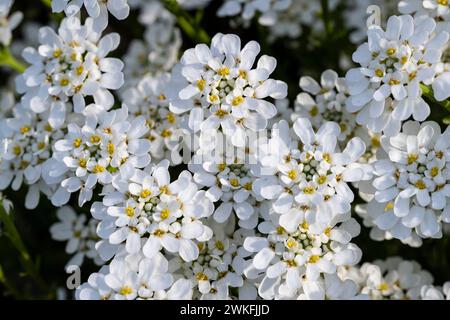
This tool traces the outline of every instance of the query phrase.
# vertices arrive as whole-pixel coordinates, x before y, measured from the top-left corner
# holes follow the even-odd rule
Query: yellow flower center
[[[83,65],[81,65],[77,67],[76,69],[76,73],[79,77],[80,76],[83,74],[84,70],[84,69]]]
[[[201,79],[197,81],[197,86],[200,91],[203,91],[205,87],[206,83],[207,82],[203,79]]]
[[[303,191],[305,194],[309,194],[310,195],[315,193],[315,191],[314,187],[310,186],[308,186],[304,188]]]
[[[107,149],[107,150],[110,155],[114,154],[115,148],[114,144],[110,142],[109,144],[108,142]]]
[[[418,160],[419,156],[416,154],[408,154],[407,158],[407,162],[409,166],[410,165],[414,163],[414,162]]]
[[[86,168],[87,163],[86,159],[82,158],[78,160],[78,165],[82,168]]]
[[[390,79],[388,83],[390,86],[399,85],[400,83],[400,81],[396,79]]]
[[[123,295],[128,295],[132,293],[133,291],[131,287],[127,286],[123,286],[120,290],[120,294]]]
[[[223,243],[224,242],[218,241],[216,241],[215,245],[218,250],[223,251],[225,247]]]
[[[165,220],[166,219],[170,216],[170,210],[168,208],[164,208],[161,212],[160,214],[161,218],[161,219]]]
[[[426,189],[426,185],[423,180],[418,180],[415,184],[416,188],[417,188],[421,190]]]
[[[379,290],[381,291],[385,291],[389,289],[389,285],[386,283],[381,283],[379,286]]]
[[[46,145],[45,142],[38,142],[37,146],[39,150],[43,150],[44,149]]]
[[[100,142],[101,141],[101,137],[98,135],[92,135],[90,138],[91,143],[95,144]]]
[[[386,50],[386,54],[390,56],[395,54],[396,53],[396,49],[394,48],[390,48]]]
[[[241,96],[235,96],[237,97],[233,98],[232,102],[232,106],[237,106],[243,103],[244,102],[244,98]]]
[[[175,115],[171,113],[168,113],[166,118],[167,120],[170,124],[174,124],[176,122]]]
[[[21,133],[24,134],[28,133],[31,129],[30,126],[26,126],[28,125],[21,127],[20,130]]]
[[[394,203],[390,202],[388,203],[387,204],[384,209],[385,212],[392,210],[394,207]]]
[[[430,171],[430,173],[432,177],[436,177],[439,173],[439,168],[437,167],[433,167]]]
[[[63,86],[63,87],[68,85],[69,84],[69,80],[66,78],[64,78],[60,80],[60,85]]]
[[[224,116],[228,115],[228,112],[224,110],[220,109],[216,111],[215,115],[219,117],[219,118],[223,118]]]
[[[319,185],[320,184],[321,185],[327,182],[327,176],[319,176],[317,181]]]
[[[318,255],[313,255],[309,257],[308,261],[309,263],[314,264],[318,262],[320,258],[320,256]]]
[[[230,179],[229,183],[230,181],[231,186],[235,187],[235,188],[239,186],[239,182],[238,179],[232,178],[234,179]]]
[[[296,245],[297,247],[297,242],[293,239],[288,239],[288,241],[286,243],[287,247],[291,249],[295,247]]]
[[[141,199],[142,198],[146,198],[148,197],[152,194],[151,190],[147,189],[143,189],[140,194]]]
[[[162,129],[161,136],[161,137],[166,138],[171,136],[172,134],[172,132],[168,129],[164,129],[163,131]]]
[[[75,148],[79,148],[81,146],[82,142],[83,141],[79,138],[77,138],[73,141],[73,145]]]
[[[129,206],[125,208],[125,212],[128,217],[130,217],[134,216],[135,212],[134,208],[130,206]]]
[[[62,55],[63,51],[61,49],[57,48],[58,49],[54,50],[53,55],[53,57],[57,59],[58,58]]]
[[[381,78],[382,77],[384,76],[384,73],[382,69],[376,69],[375,73],[377,77]]]
[[[200,272],[196,274],[196,279],[199,281],[207,281],[208,279],[207,275],[206,275],[203,273]]]
[[[228,76],[230,73],[230,71],[228,67],[222,67],[224,68],[220,68],[217,73],[221,76],[224,77],[224,76]]]
[[[93,173],[97,174],[99,173],[103,173],[105,170],[106,169],[102,166],[98,164],[96,165],[95,165],[93,169]]]
[[[22,150],[20,146],[16,145],[17,146],[14,146],[12,150],[13,154],[17,156],[21,154]]]
[[[298,172],[295,170],[290,170],[287,174],[288,177],[292,180],[296,180],[298,176]]]
[[[316,107],[318,106],[313,106],[309,112],[309,114],[313,117],[317,116],[319,112],[318,108]]]

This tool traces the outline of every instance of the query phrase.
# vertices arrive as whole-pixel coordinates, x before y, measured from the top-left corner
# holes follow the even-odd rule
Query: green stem
[[[7,276],[5,274],[3,269],[1,265],[0,266],[0,283],[7,289],[9,293],[17,299],[21,299],[22,297],[18,289],[9,281]]]
[[[5,47],[1,49],[0,50],[0,66],[4,66],[9,67],[18,72],[18,73],[22,73],[25,71],[26,67],[23,63],[16,59],[11,53],[9,49],[10,48]]]
[[[450,102],[449,100],[441,101],[437,101],[434,95],[433,90],[432,88],[427,86],[423,84],[420,84],[420,88],[422,89],[423,95],[429,101],[439,105],[446,109],[449,113],[450,111]]]
[[[41,0],[43,4],[50,8],[51,8],[52,4],[52,0]]]
[[[30,255],[15,225],[12,217],[13,213],[7,213],[3,206],[3,202],[0,202],[0,220],[3,224],[4,230],[4,235],[7,236],[15,248],[19,253],[19,257],[22,265],[25,270],[30,277],[35,281],[41,291],[45,292],[49,292],[47,285],[39,273],[38,269],[36,265],[32,260]]]
[[[208,44],[211,42],[211,39],[207,32],[199,25],[199,19],[194,18],[188,13],[180,8],[176,0],[162,0],[167,10],[171,12],[176,18],[179,26],[184,33],[195,42],[200,42]]]
[[[325,30],[328,39],[331,35],[332,31],[331,19],[330,21],[329,1],[327,0],[321,0],[322,14]]]

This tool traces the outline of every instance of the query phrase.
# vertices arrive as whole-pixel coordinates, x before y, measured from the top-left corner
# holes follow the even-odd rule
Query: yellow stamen
[[[135,212],[134,208],[130,206],[129,206],[125,208],[125,212],[128,217],[130,217],[134,216]]]
[[[101,173],[103,173],[105,170],[106,169],[102,166],[98,164],[96,165],[95,165],[92,171],[92,172],[96,174]]]
[[[232,106],[237,106],[243,103],[244,102],[244,98],[241,96],[235,96],[237,97],[233,98],[232,102]]]
[[[168,208],[165,208],[161,211],[160,215],[161,219],[165,220],[166,219],[170,216],[170,210]]]

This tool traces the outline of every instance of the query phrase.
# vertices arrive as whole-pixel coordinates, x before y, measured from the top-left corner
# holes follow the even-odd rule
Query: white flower
[[[218,34],[213,38],[210,48],[203,44],[197,45],[194,49],[190,49],[185,52],[179,65],[175,67],[172,76],[173,84],[168,93],[170,100],[170,110],[178,115],[189,111],[189,126],[194,132],[221,128],[224,133],[229,136],[234,136],[242,131],[242,126],[254,131],[258,131],[266,128],[268,119],[272,118],[276,115],[277,111],[272,103],[266,100],[267,98],[282,99],[287,95],[287,85],[281,81],[269,79],[276,66],[276,59],[263,55],[258,61],[256,69],[251,69],[260,50],[259,44],[254,41],[249,42],[241,51],[241,42],[239,36]]]
[[[182,129],[184,123],[186,118],[175,114],[169,111],[169,103],[167,99],[166,89],[171,77],[167,74],[163,74],[157,77],[146,77],[142,79],[136,87],[132,87],[128,89],[123,93],[122,97],[128,106],[131,118],[143,116],[149,129],[145,137],[151,142],[150,152],[154,160],[168,159],[175,164],[179,164],[182,160],[179,153],[183,145],[184,137],[189,133],[186,129]]]
[[[293,209],[287,215],[280,215],[273,212],[268,212],[263,216],[264,220],[257,228],[265,237],[247,237],[244,242],[244,249],[254,253],[251,266],[247,267],[245,271],[246,276],[251,278],[262,273],[263,278],[259,286],[258,293],[264,299],[271,299],[288,295],[293,298],[299,295],[298,290],[303,289],[315,282],[324,274],[335,274],[338,266],[357,264],[361,256],[361,252],[359,248],[350,242],[352,238],[358,235],[360,230],[359,223],[345,215],[336,215],[331,223],[326,223],[310,225],[311,219],[310,209],[301,210]]]
[[[97,222],[93,219],[86,221],[86,216],[82,214],[77,215],[73,208],[69,207],[62,207],[57,211],[58,221],[51,226],[50,231],[52,238],[57,241],[67,241],[66,247],[65,249],[67,254],[73,255],[73,257],[67,262],[66,267],[74,265],[78,266],[82,265],[85,257],[93,259],[96,264],[100,265],[105,262],[99,258],[98,253],[95,247],[97,240],[96,230],[97,226]]]
[[[127,0],[52,0],[52,12],[64,12],[69,17],[73,16],[79,13],[83,5],[86,9],[88,15],[94,19],[93,27],[95,32],[100,32],[105,29],[108,23],[108,12],[112,14],[117,20],[123,20],[128,17],[130,9],[127,3]]]
[[[61,180],[53,178],[47,178],[47,172],[45,168],[52,159],[53,151],[53,144],[62,137],[64,133],[61,129],[53,129],[46,117],[47,113],[40,116],[23,108],[21,104],[17,104],[13,111],[13,117],[5,119],[3,130],[5,134],[5,138],[2,142],[2,148],[5,152],[0,157],[0,190],[3,190],[11,186],[14,191],[18,191],[22,185],[24,181],[29,187],[25,200],[25,206],[29,209],[34,209],[38,205],[41,191],[50,197],[53,193],[56,186]]]
[[[23,17],[22,12],[16,12],[12,14],[12,15],[8,17],[11,8],[13,4],[13,0],[0,0],[0,43],[4,46],[9,46],[11,42],[12,38],[12,31],[18,26],[21,21]]]
[[[337,141],[340,131],[338,124],[331,122],[326,123],[315,133],[308,119],[300,118],[295,121],[291,131],[286,122],[282,121],[273,129],[271,138],[268,143],[268,153],[259,157],[263,166],[261,177],[253,183],[253,189],[256,194],[268,200],[273,200],[273,208],[275,212],[282,214],[288,214],[292,209],[307,208],[312,210],[313,215],[317,215],[317,221],[328,223],[335,214],[343,214],[349,212],[354,196],[347,183],[370,179],[370,171],[367,166],[357,163],[365,151],[365,146],[361,139],[356,137],[350,140],[343,152],[338,152]]]
[[[436,75],[435,67],[440,61],[441,56],[449,37],[447,31],[434,35],[436,24],[433,19],[426,17],[413,17],[406,15],[390,17],[385,31],[377,26],[371,27],[368,32],[368,42],[360,46],[353,56],[353,60],[362,66],[351,70],[346,75],[347,86],[351,96],[348,100],[347,111],[352,113],[357,112],[356,121],[376,133],[382,132],[390,136],[395,135],[400,131],[401,121],[405,120],[412,116],[416,121],[424,121],[430,114],[430,107],[422,98],[420,84],[431,85]]]
[[[85,109],[85,96],[93,96],[95,102],[104,108],[108,109],[114,104],[114,98],[108,89],[119,89],[123,83],[123,76],[122,72],[123,64],[119,59],[105,57],[120,44],[118,34],[113,33],[101,38],[101,34],[93,31],[91,21],[87,19],[85,25],[81,25],[77,17],[63,19],[57,35],[50,27],[40,28],[39,39],[41,44],[37,50],[31,47],[24,49],[23,58],[32,65],[17,79],[17,90],[21,93],[26,93],[22,98],[23,105],[36,113],[41,113],[50,110],[49,121],[53,128],[59,128],[65,121],[66,113],[70,111],[71,106],[68,102],[72,102],[75,113],[80,113]]]
[[[399,11],[403,14],[414,14],[417,16],[426,15],[431,17],[435,19],[438,24],[438,28],[441,30],[450,31],[450,3],[446,0],[401,0],[398,4]]]
[[[191,160],[188,167],[190,171],[194,174],[194,179],[199,185],[207,188],[206,196],[214,202],[220,202],[217,207],[214,214],[214,219],[221,224],[226,222],[235,215],[238,218],[240,227],[247,229],[252,229],[256,226],[258,218],[258,205],[257,200],[264,200],[254,193],[252,189],[253,183],[256,178],[255,174],[259,167],[254,156],[257,151],[257,144],[250,144],[243,147],[233,147],[230,137],[224,136],[217,132],[212,132],[206,131],[201,134],[199,141],[200,147]]]
[[[421,269],[421,267],[416,261],[406,261],[398,257],[391,257],[384,261],[378,260],[372,263],[365,263],[359,268],[350,268],[350,270],[340,269],[341,278],[354,280],[359,286],[361,294],[367,294],[372,299],[378,300],[382,299],[393,300],[415,300],[420,299],[421,290],[423,286],[432,284],[433,279],[430,273]]]
[[[363,220],[363,225],[368,228],[370,228],[370,232],[369,235],[372,240],[381,242],[382,241],[395,239],[389,230],[383,230],[378,227],[374,222],[373,217],[369,213],[368,209],[372,208],[365,204],[355,206],[355,211]],[[422,239],[415,233],[411,233],[411,235],[405,238],[400,240],[403,244],[416,248],[421,247],[423,243]],[[370,202],[371,195],[367,196]]]
[[[426,285],[421,288],[421,292],[420,292],[422,301],[423,300],[450,300],[450,282],[445,282],[447,283],[444,283],[443,287],[437,287],[430,285]]]
[[[324,27],[324,23],[317,23],[317,17],[322,14],[322,7],[320,1],[296,0],[292,0],[290,6],[285,8],[284,10],[278,10],[274,13],[272,13],[269,19],[265,19],[265,25],[269,25],[269,29],[268,40],[271,42],[279,38],[286,37],[293,39],[298,38],[302,33],[305,26],[308,28],[312,29],[312,33],[318,33],[323,31]],[[331,0],[328,2],[329,10],[334,10],[338,4],[338,0]]]
[[[131,256],[121,254],[112,260],[108,267],[103,267],[99,273],[95,273],[90,276],[87,283],[78,288],[76,294],[77,299],[84,300],[130,300],[157,299],[173,295],[170,291],[166,292],[173,283],[173,279],[172,275],[168,273],[168,263],[162,254],[157,254],[151,259],[145,258],[140,252],[137,255]]]
[[[433,122],[427,122],[421,125],[416,122],[408,122],[403,126],[403,130],[399,135],[389,138],[385,136],[382,140],[382,146],[388,155],[388,159],[380,159],[373,164],[375,178],[371,183],[372,187],[366,187],[366,193],[371,194],[367,208],[367,213],[379,229],[387,231],[395,238],[404,240],[411,236],[413,229],[421,238],[440,238],[442,234],[441,222],[450,222],[450,207],[448,203],[449,193],[449,171],[447,166],[449,150],[449,130],[446,130],[442,135],[438,124]]]
[[[364,300],[368,299],[367,295],[359,293],[357,284],[353,281],[349,279],[341,280],[337,274],[324,274],[323,279],[320,278],[316,281],[304,281],[303,284],[302,291],[296,299],[305,300],[354,300],[352,299]],[[287,297],[292,296],[289,291]]]
[[[130,44],[127,54],[123,58],[125,65],[124,71],[125,75],[125,87],[129,87],[136,86],[146,75],[157,76],[165,72],[169,72],[178,60],[179,50],[181,46],[181,34],[179,29],[175,27],[176,21],[175,17],[158,1],[152,1],[145,4],[139,16],[139,20],[146,28],[144,35],[144,41],[140,40],[133,40]]]
[[[238,288],[240,297],[242,298],[241,288],[246,288],[251,285],[244,279],[243,275],[245,264],[245,259],[251,254],[241,247],[244,236],[245,238],[250,233],[246,231],[236,230],[232,237],[222,231],[223,225],[213,224],[212,226],[215,236],[205,243],[200,243],[199,246],[200,251],[199,256],[195,261],[189,262],[185,262],[179,258],[175,258],[169,261],[169,269],[176,274],[180,274],[190,280],[193,284],[194,292],[193,299],[209,300],[213,299],[218,300],[223,300],[236,298],[229,288]]]
[[[217,13],[218,17],[223,17],[240,15],[246,21],[253,19],[259,13],[258,22],[262,25],[274,25],[277,21],[277,13],[288,9],[292,3],[299,0],[226,0],[223,5],[219,9]]]
[[[68,124],[68,131],[65,137],[55,143],[55,150],[54,159],[48,175],[54,178],[61,177],[66,178],[61,182],[61,186],[52,198],[52,203],[56,206],[60,206],[66,203],[69,199],[70,194],[79,191],[79,207],[92,198],[93,189],[98,183],[104,186],[111,184],[115,186],[127,181],[135,174],[135,170],[146,167],[150,162],[151,158],[148,152],[150,148],[150,142],[143,137],[148,132],[148,128],[143,117],[128,120],[128,111],[126,107],[110,111],[103,110],[97,106],[91,105],[86,108],[86,123],[81,127],[74,123]]]
[[[320,84],[311,77],[302,77],[300,80],[300,87],[304,92],[298,95],[296,101],[296,111],[292,116],[293,120],[300,117],[309,118],[315,130],[318,130],[325,122],[330,121],[338,123],[341,130],[338,140],[342,142],[355,135],[356,123],[354,115],[346,111],[345,106],[348,94],[344,78],[339,78],[336,72],[332,70],[328,70],[322,73]]]
[[[359,44],[365,40],[367,36],[367,26],[368,16],[366,11],[370,5],[377,5],[383,17],[389,16],[396,11],[397,7],[397,1],[385,0],[349,0],[349,6],[350,8],[344,12],[345,24],[353,31],[350,35],[350,39],[354,44]]]
[[[109,239],[112,244],[126,243],[126,251],[132,254],[138,252],[141,248],[141,242],[144,241],[143,252],[149,258],[164,248],[167,252],[178,253],[186,261],[193,261],[198,255],[198,248],[194,241],[207,241],[213,233],[201,220],[213,214],[213,204],[205,195],[205,191],[199,191],[190,174],[186,171],[181,173],[177,180],[171,183],[168,171],[168,161],[163,161],[152,169],[150,174],[145,172],[138,172],[130,181],[125,190],[111,193],[104,198],[104,205],[108,207],[107,211],[109,215],[115,218],[115,230],[110,234]]]
[[[14,206],[11,200],[8,199],[4,194],[0,192],[0,202],[3,207],[4,210],[9,214],[13,208]],[[1,228],[0,231],[1,233]]]

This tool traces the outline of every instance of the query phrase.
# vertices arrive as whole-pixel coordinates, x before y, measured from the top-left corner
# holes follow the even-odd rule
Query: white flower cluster
[[[316,32],[323,30],[323,24],[319,23],[315,23],[316,17],[323,13],[320,1],[297,0],[225,0],[223,4],[217,12],[217,17],[232,17],[240,15],[239,19],[247,26],[256,16],[259,24],[269,28],[268,40],[272,41],[278,38],[286,37],[293,38],[299,37],[302,33],[304,26],[311,28]],[[334,9],[338,5],[338,0],[333,0],[329,2],[330,9]]]
[[[391,257],[384,261],[378,260],[371,263],[364,263],[361,267],[343,268],[339,270],[340,275],[345,279],[352,279],[359,287],[360,292],[375,300],[419,300],[424,299],[424,296],[434,294],[430,291],[439,290],[432,287],[433,279],[430,273],[422,269],[420,265],[414,261],[406,261],[398,257]]]
[[[376,26],[371,27],[368,32],[368,41],[360,46],[353,56],[353,60],[362,66],[351,70],[346,75],[347,86],[351,96],[347,101],[347,111],[353,113],[357,112],[356,120],[358,124],[368,127],[371,131],[391,136],[398,134],[400,130],[402,121],[407,120],[412,116],[416,121],[425,121],[430,114],[430,108],[428,104],[422,97],[422,85],[432,85],[437,75],[437,67],[450,35],[444,31],[436,33],[436,22],[430,17],[422,16],[414,18],[408,15],[390,17],[386,29]],[[437,99],[442,100],[446,98],[450,89],[448,83],[444,86],[440,85],[433,86]]]
[[[107,1],[101,0],[51,0],[52,12],[64,12],[68,17],[77,15],[84,6],[88,15],[94,19],[93,25],[94,31],[100,32],[105,29],[108,24],[108,15],[110,14],[119,20],[123,20],[128,17],[130,9],[127,0],[111,0]]]
[[[411,246],[420,246],[423,239],[442,237],[450,218],[450,131],[427,119],[431,112],[429,102],[436,104],[450,96],[450,70],[443,56],[450,38],[443,24],[449,14],[447,1],[400,1],[399,6],[407,15],[389,17],[386,28],[374,24],[368,31],[368,41],[358,48],[352,58],[359,65],[342,78],[334,70],[325,70],[318,81],[309,76],[302,76],[294,110],[289,110],[287,83],[271,78],[278,66],[275,57],[260,55],[261,45],[254,40],[242,45],[239,35],[217,33],[208,44],[198,44],[180,54],[181,36],[176,17],[159,1],[95,0],[52,0],[52,11],[65,13],[57,32],[49,27],[40,28],[37,48],[25,47],[23,57],[30,66],[15,80],[19,101],[5,90],[0,111],[0,190],[28,187],[24,206],[35,209],[43,193],[58,209],[58,221],[49,229],[54,240],[67,242],[65,251],[72,256],[67,265],[81,266],[86,257],[92,259],[101,268],[76,290],[76,299],[126,300],[167,299],[448,299],[450,286],[434,287],[432,277],[415,263],[396,258],[358,265],[364,252],[354,243],[362,228],[352,214],[357,211],[374,240],[398,239]],[[270,27],[272,37],[299,37],[302,24],[311,26],[322,9],[320,1],[286,0],[225,0],[217,13],[220,17],[240,15],[248,22],[256,16],[261,24]],[[120,44],[118,33],[103,34],[111,15],[123,21],[132,7],[144,29],[144,40],[133,40],[123,60],[109,56]],[[11,1],[0,1],[2,44],[7,46],[19,16],[7,20]],[[179,10],[200,9],[209,4],[209,0],[178,0]],[[90,216],[76,213],[73,203],[90,211]],[[357,205],[355,191],[366,203]],[[330,9],[336,8],[338,1],[331,1]],[[0,202],[9,205],[0,192]]]
[[[426,122],[422,124],[410,121],[405,123],[402,131],[399,135],[392,137],[383,137],[381,144],[387,156],[379,159],[373,163],[375,179],[368,184],[361,184],[361,191],[365,193],[370,202],[362,211],[376,226],[378,234],[386,232],[385,236],[405,240],[411,237],[413,242],[421,240],[416,237],[427,238],[442,238],[442,228],[441,223],[450,223],[449,186],[450,172],[447,167],[449,151],[449,133],[448,129],[442,134],[438,124],[434,122]]]
[[[86,215],[77,215],[73,208],[66,206],[58,209],[57,214],[59,221],[55,223],[51,226],[50,231],[52,238],[57,241],[68,241],[65,248],[66,254],[73,254],[72,258],[67,262],[66,266],[80,266],[83,264],[85,257],[93,259],[96,264],[101,266],[104,262],[100,257],[96,248],[96,244],[99,239],[96,233],[97,221],[91,218],[88,221]]]

